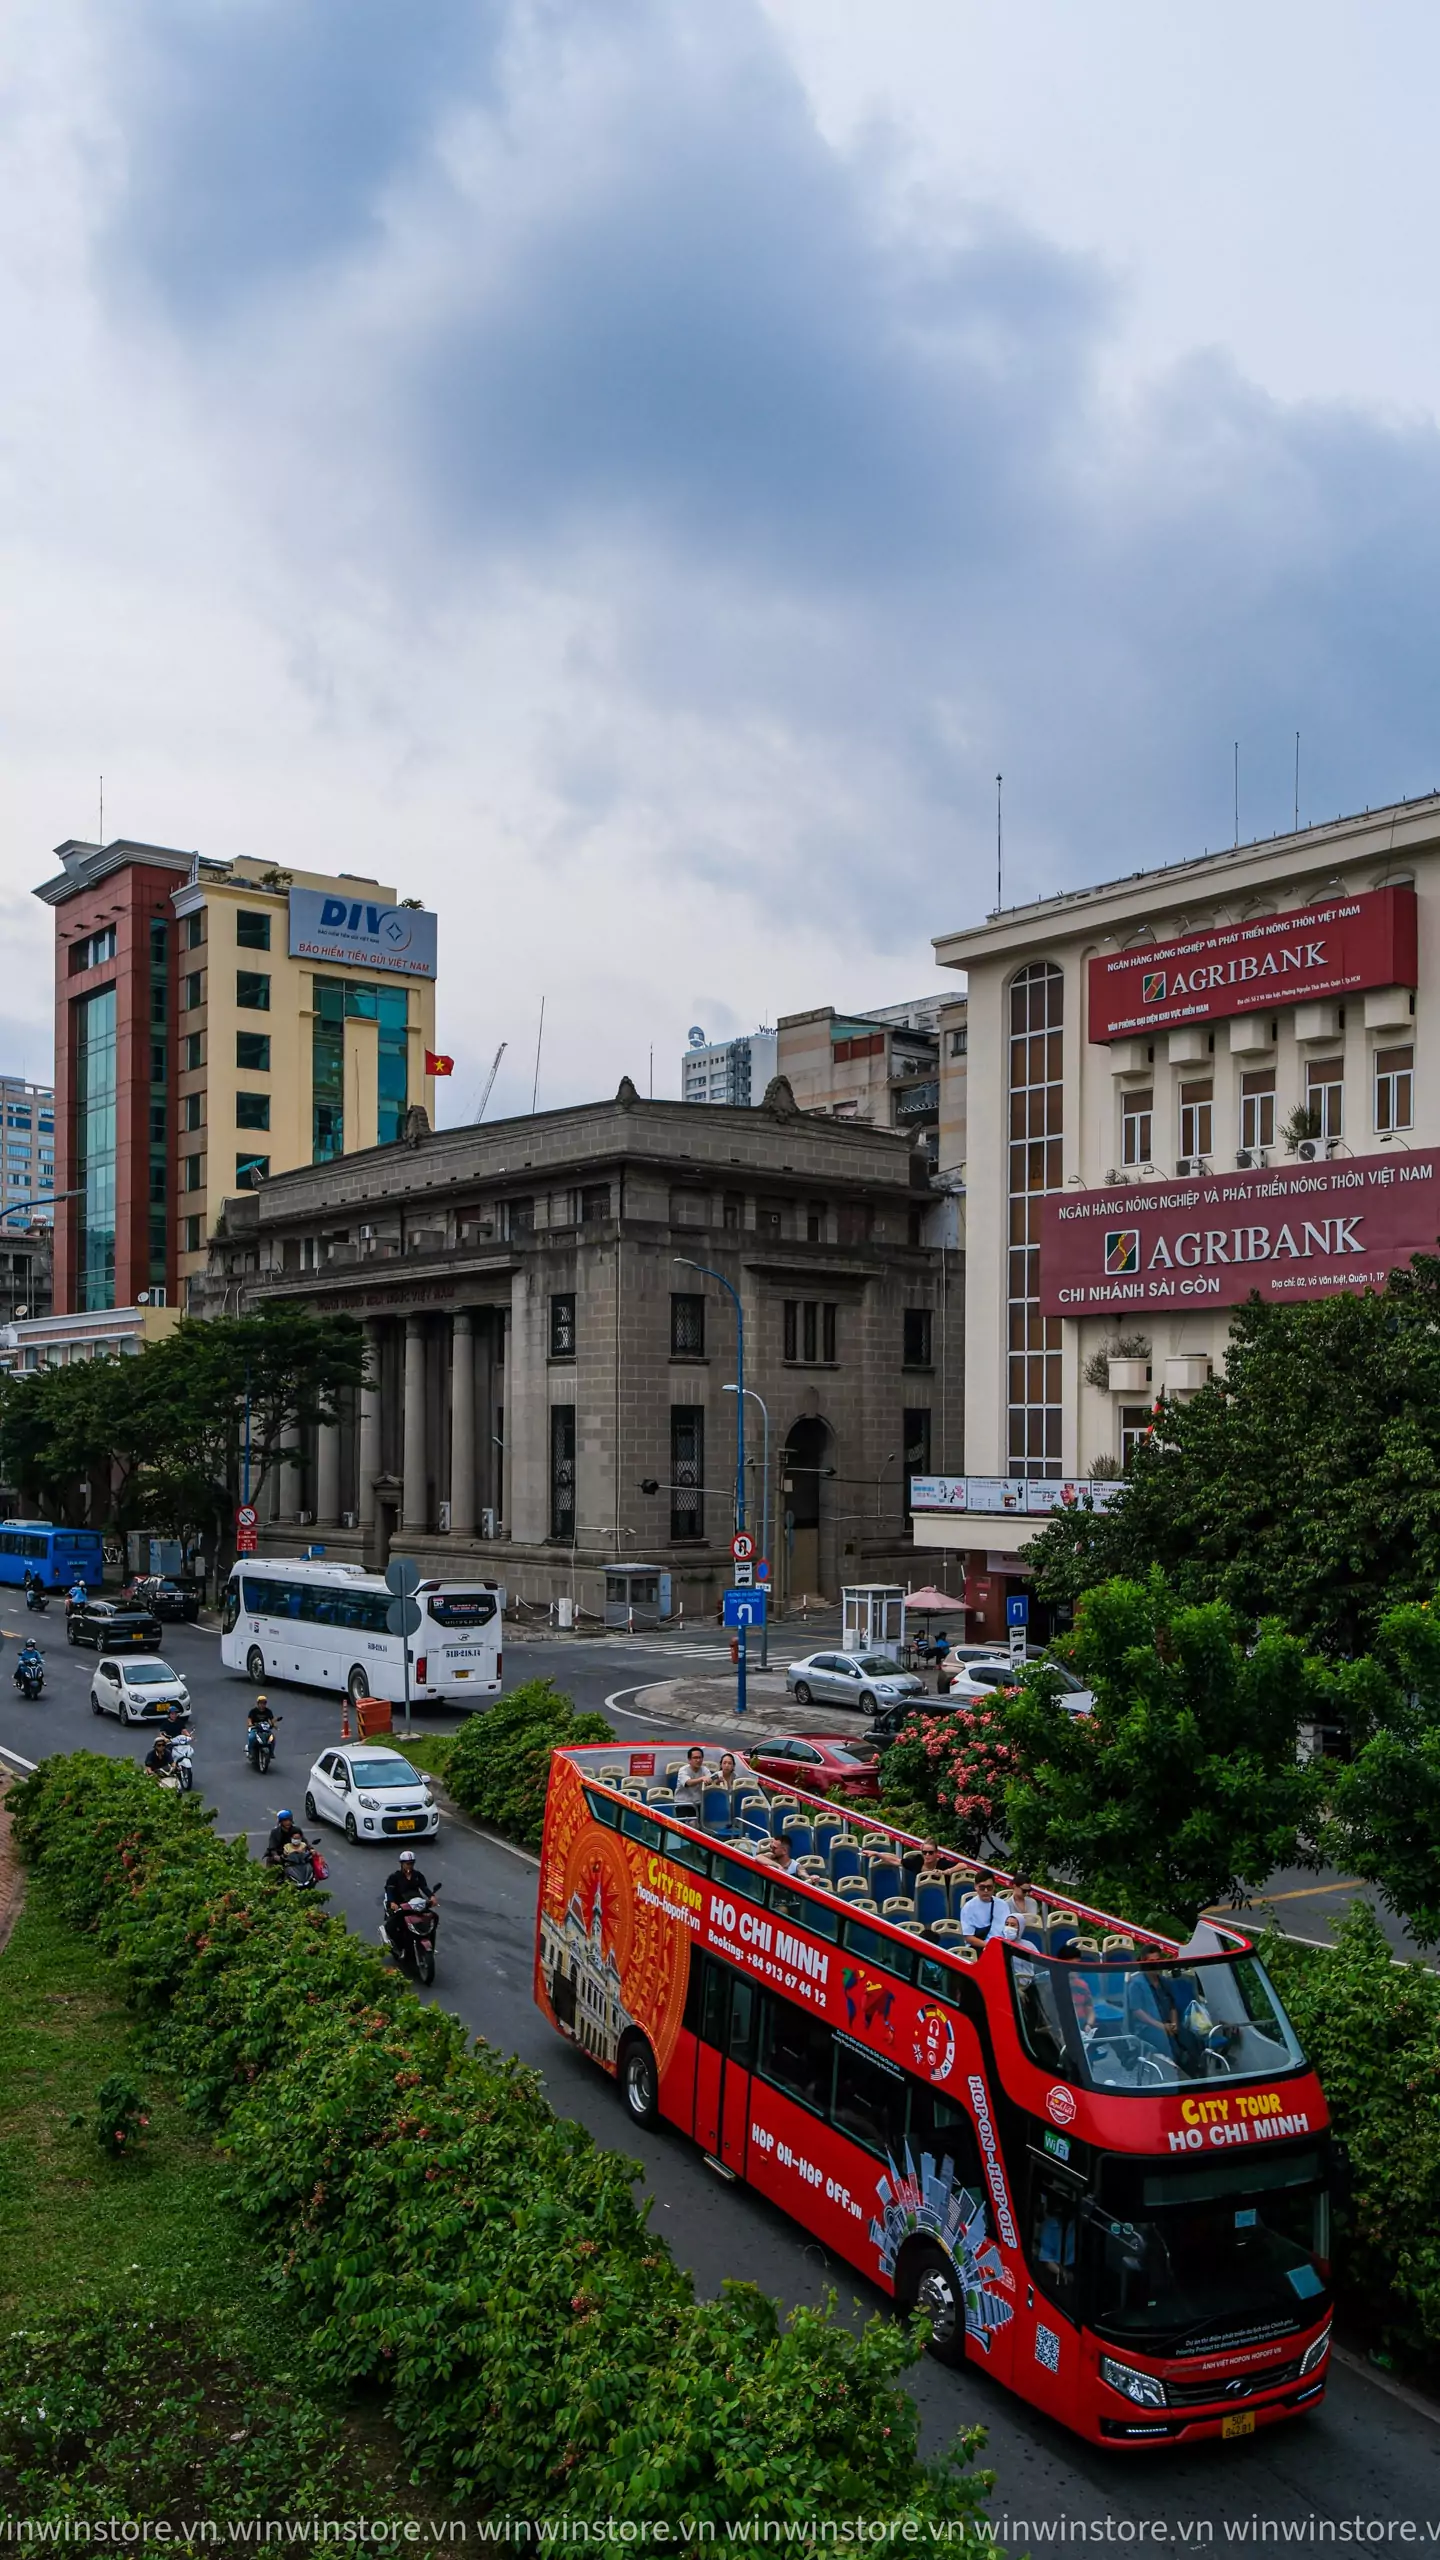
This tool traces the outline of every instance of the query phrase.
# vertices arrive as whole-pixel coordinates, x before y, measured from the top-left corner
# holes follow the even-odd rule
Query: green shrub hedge
[[[1398,1964],[1368,1905],[1355,1904],[1341,1925],[1333,1951],[1309,1947],[1272,1935],[1264,1942],[1263,1955],[1325,2091],[1336,2134],[1348,2155],[1350,2194],[1342,2193],[1337,2212],[1337,2270],[1342,2293],[1366,2322],[1408,2353],[1433,2358],[1440,2345],[1440,1976],[1423,1964]]]
[[[526,1683],[467,1720],[446,1753],[444,1783],[461,1808],[534,1850],[540,1847],[551,1754],[555,1748],[587,1743],[614,1743],[613,1733],[602,1715],[581,1710],[546,1677]]]
[[[940,2467],[918,2461],[916,2407],[897,2382],[918,2351],[914,2337],[881,2318],[858,2331],[808,2311],[781,2323],[770,2300],[747,2286],[700,2304],[632,2196],[634,2168],[548,2109],[534,2073],[468,2038],[459,2022],[418,1999],[346,1925],[214,1837],[202,1808],[161,1794],[132,1765],[80,1754],[48,1761],[9,1798],[22,1851],[53,1883],[71,1920],[98,1935],[148,2026],[151,2053],[232,2153],[239,2199],[269,2243],[288,2317],[304,2321],[316,2387],[380,2383],[418,2472],[507,2516],[645,2519],[961,2518],[984,2549],[983,2475],[967,2468],[982,2438],[972,2433]],[[507,1783],[523,1799],[523,1726]]]

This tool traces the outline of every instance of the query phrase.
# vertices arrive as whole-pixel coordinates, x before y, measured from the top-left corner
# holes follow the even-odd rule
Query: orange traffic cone
[[[342,1708],[342,1715],[341,1740],[347,1740],[351,1738],[351,1732],[349,1714],[349,1697],[347,1692],[345,1696]]]

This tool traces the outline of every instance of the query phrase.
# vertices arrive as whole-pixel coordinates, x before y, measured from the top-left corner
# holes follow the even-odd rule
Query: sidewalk
[[[661,1721],[694,1727],[709,1736],[740,1742],[745,1735],[814,1732],[843,1735],[848,1728],[858,1737],[870,1719],[835,1708],[800,1707],[787,1695],[783,1672],[752,1673],[747,1680],[747,1712],[743,1718],[736,1713],[736,1676],[728,1663],[723,1670],[707,1676],[673,1679],[650,1684],[626,1698],[626,1720],[652,1714]]]

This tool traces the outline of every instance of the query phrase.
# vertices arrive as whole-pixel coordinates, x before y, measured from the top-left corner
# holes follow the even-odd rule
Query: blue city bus
[[[0,1585],[22,1585],[29,1575],[38,1578],[48,1590],[66,1590],[81,1579],[92,1593],[100,1589],[103,1579],[103,1547],[99,1532],[84,1528],[57,1527],[45,1521],[0,1520]]]

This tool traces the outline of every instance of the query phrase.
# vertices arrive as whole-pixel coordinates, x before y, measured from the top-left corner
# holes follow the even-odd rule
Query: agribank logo
[[[372,899],[294,888],[289,891],[290,956],[298,958],[391,971],[401,976],[434,978],[436,974],[436,917],[430,910],[384,905]]]

